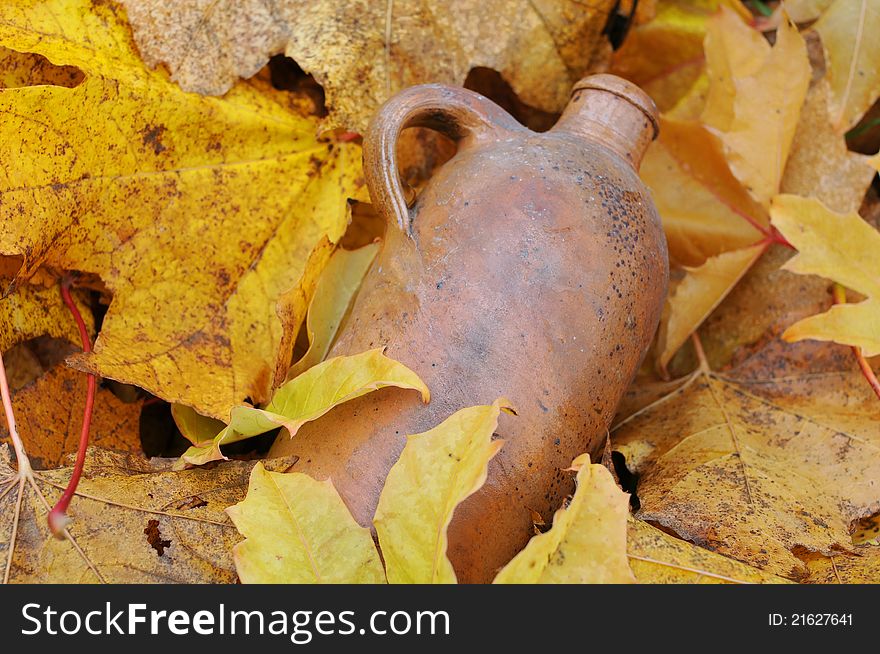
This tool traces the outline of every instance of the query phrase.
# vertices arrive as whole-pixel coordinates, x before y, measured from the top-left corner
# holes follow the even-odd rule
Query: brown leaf
[[[83,480],[71,505],[70,539],[58,540],[49,535],[46,519],[48,509],[63,489],[71,472],[69,468],[34,472],[34,483],[0,483],[0,549],[4,554],[1,565],[8,570],[9,580],[16,583],[233,583],[236,579],[231,550],[240,537],[225,513],[227,507],[243,499],[253,462],[229,462],[214,468],[172,472],[165,467],[171,462],[154,461],[90,448]],[[0,479],[10,477],[9,450],[4,445],[0,451]],[[21,495],[21,508],[15,508]],[[13,529],[17,534],[11,543]]]
[[[318,80],[326,91],[331,126],[344,126],[362,132],[375,109],[394,93],[413,84],[436,82],[462,85],[472,67],[486,67],[498,70],[527,104],[549,111],[560,111],[567,101],[572,84],[587,72],[594,50],[607,43],[601,33],[614,0],[597,0],[587,3],[571,0],[471,0],[447,3],[406,0],[371,2],[285,0],[268,5],[260,0],[242,2],[207,0],[185,3],[168,0],[124,0],[144,60],[152,67],[164,61],[185,90],[208,94],[223,94],[238,77],[250,77],[266,63],[268,56],[282,51]]]
[[[52,468],[61,465],[65,455],[76,452],[80,437],[83,410],[86,396],[87,374],[59,365],[13,394],[13,407],[19,431],[34,465],[41,468]],[[140,452],[139,419],[142,402],[125,404],[106,388],[98,387],[91,423],[90,442],[94,446],[128,452]],[[0,440],[9,443],[4,411],[0,409],[3,421],[0,425]]]
[[[637,492],[642,505],[638,517],[662,525],[687,540],[779,575],[799,579],[807,576],[807,569],[794,552],[798,548],[829,555],[852,549],[849,524],[880,509],[880,438],[875,427],[880,417],[880,405],[854,366],[847,349],[840,348],[819,367],[816,361],[798,361],[799,350],[790,347],[781,355],[771,347],[726,375],[701,368],[675,391],[624,420],[611,434],[616,450],[625,455],[629,469],[640,476]]]

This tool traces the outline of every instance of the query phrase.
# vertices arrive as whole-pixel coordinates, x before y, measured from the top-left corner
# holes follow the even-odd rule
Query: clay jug
[[[393,97],[378,112],[365,136],[364,167],[373,204],[389,221],[384,246],[368,274],[330,356],[355,354],[379,346],[419,374],[431,390],[431,403],[423,405],[417,392],[388,388],[344,404],[302,429],[292,440],[283,432],[270,454],[299,457],[293,469],[333,481],[358,522],[369,527],[387,473],[400,454],[407,435],[427,431],[461,408],[509,397],[519,416],[502,415],[497,433],[506,443],[490,464],[486,485],[457,508],[449,532],[449,555],[460,582],[486,582],[529,541],[538,513],[547,525],[573,487],[569,464],[580,453],[600,454],[617,405],[649,348],[667,290],[668,264],[664,234],[650,195],[636,174],[640,160],[657,131],[657,110],[647,95],[628,82],[607,74],[580,80],[559,122],[547,133],[532,132],[486,98],[467,90],[437,85],[414,86]],[[436,173],[412,206],[408,208],[398,175],[395,144],[402,129],[412,126],[429,126],[458,141],[457,154]]]

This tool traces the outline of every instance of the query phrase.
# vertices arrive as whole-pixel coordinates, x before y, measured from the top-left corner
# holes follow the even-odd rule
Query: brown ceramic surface
[[[432,85],[410,88],[390,100],[376,116],[365,139],[365,167],[373,204],[390,220],[385,244],[365,281],[332,355],[355,354],[384,344],[388,355],[414,369],[429,386],[433,400],[424,406],[415,392],[387,388],[343,405],[289,439],[283,434],[271,454],[299,456],[295,470],[332,480],[360,524],[369,525],[387,472],[402,451],[406,435],[428,430],[459,409],[508,396],[520,415],[501,417],[497,434],[506,442],[490,466],[487,484],[457,509],[450,530],[450,557],[461,582],[485,582],[529,541],[536,512],[548,523],[572,488],[572,474],[562,471],[581,452],[599,453],[617,404],[649,348],[665,296],[668,276],[666,244],[657,213],[636,172],[645,148],[656,135],[656,110],[647,95],[619,78],[601,74],[580,81],[561,120],[548,133],[532,133],[487,99],[463,89]],[[397,173],[395,143],[403,127],[430,126],[460,141],[457,155],[440,169],[411,209],[406,206]]]

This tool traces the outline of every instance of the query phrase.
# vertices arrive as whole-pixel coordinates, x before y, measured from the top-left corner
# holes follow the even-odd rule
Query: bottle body
[[[647,351],[662,310],[668,275],[665,239],[655,209],[631,162],[600,143],[564,132],[536,134],[524,129],[465,144],[429,183],[412,210],[411,235],[390,225],[384,246],[368,274],[331,356],[357,353],[379,346],[420,375],[431,390],[432,402],[423,406],[416,394],[390,387],[347,403],[273,448],[273,453],[298,456],[294,469],[321,478],[330,477],[360,524],[369,525],[386,476],[402,450],[407,435],[428,430],[461,408],[509,397],[518,416],[501,415],[497,432],[505,444],[491,463],[486,485],[458,507],[449,530],[449,554],[461,582],[486,582],[528,542],[538,515],[547,523],[573,489],[571,474],[564,471],[579,453],[600,453],[615,409]]]

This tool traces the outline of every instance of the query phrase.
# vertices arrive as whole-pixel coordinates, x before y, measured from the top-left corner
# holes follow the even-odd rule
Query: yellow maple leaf
[[[588,454],[573,461],[572,467],[577,469],[577,487],[571,501],[554,515],[552,528],[547,532],[533,537],[524,549],[499,572],[492,583],[498,584],[523,583],[634,583],[635,579],[627,561],[626,551],[627,519],[629,512],[629,495],[620,490],[610,473],[603,465],[590,464]]]
[[[314,366],[281,386],[264,409],[238,405],[232,409],[230,423],[206,443],[198,440],[182,456],[179,467],[186,463],[196,465],[225,458],[220,449],[222,445],[237,442],[282,427],[293,437],[303,424],[317,419],[338,405],[379,389],[391,386],[419,391],[425,403],[430,399],[429,389],[414,372],[399,362],[385,356],[383,347],[355,355],[335,357]],[[178,409],[178,424],[184,424],[187,431],[181,430],[184,435],[192,434],[194,438],[202,438],[215,423],[208,417],[192,415],[189,411]]]
[[[880,41],[876,36],[880,29],[880,0],[835,0],[815,23],[814,28],[820,35],[828,63],[828,76],[832,91],[830,102],[832,122],[839,132],[844,132],[858,121],[880,94]]]
[[[811,75],[805,44],[796,27],[785,17],[776,32],[776,43],[772,48],[759,32],[749,27],[732,11],[723,9],[711,22],[705,45],[710,82],[706,104],[702,114],[702,122],[717,132],[724,144],[725,154],[732,171],[756,200],[766,207],[772,196],[778,192]]]
[[[447,530],[457,506],[482,486],[486,479],[489,460],[496,455],[504,441],[492,438],[501,411],[511,411],[509,403],[501,398],[490,405],[473,407],[460,410],[432,429],[421,434],[409,436],[401,456],[389,472],[377,506],[374,522],[386,567],[388,583],[456,583],[456,574],[447,556]]]
[[[836,305],[827,312],[801,320],[787,329],[783,335],[786,340],[795,341],[806,339],[825,340],[858,347],[868,356],[880,355],[880,270],[877,265],[877,253],[880,249],[880,234],[856,213],[841,214],[833,212],[816,200],[790,195],[780,195],[775,198],[771,207],[771,221],[797,250],[798,254],[783,266],[787,270],[801,274],[814,274],[831,279],[868,297],[860,303]]]
[[[658,0],[655,16],[649,21],[632,29],[619,50],[614,53],[611,71],[636,83],[652,97],[661,111],[669,111],[704,76],[705,62],[703,44],[708,18],[722,6],[728,6],[745,20],[749,19],[751,13],[737,0]]]
[[[242,583],[383,583],[386,576],[368,528],[361,527],[356,523],[330,480],[319,482],[302,473],[267,472],[260,462],[252,470],[246,499],[226,510],[236,527],[246,540],[234,546],[233,552],[236,569]]]
[[[348,222],[347,198],[361,184],[360,151],[356,145],[318,140],[318,121],[294,111],[278,92],[259,82],[237,84],[224,98],[205,98],[181,91],[164,72],[147,70],[138,55],[121,8],[82,0],[55,0],[39,3],[15,0],[4,3],[0,32],[0,47],[45,57],[55,65],[75,66],[85,77],[74,87],[43,85],[6,89],[0,96],[0,158],[9,163],[0,173],[0,253],[24,256],[19,278],[29,278],[41,264],[99,274],[114,295],[92,355],[78,359],[81,368],[144,388],[166,400],[188,404],[204,414],[226,419],[230,407],[246,398],[264,403],[289,366],[294,334],[303,318],[313,284]]]

